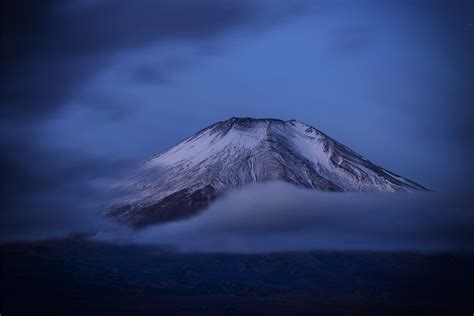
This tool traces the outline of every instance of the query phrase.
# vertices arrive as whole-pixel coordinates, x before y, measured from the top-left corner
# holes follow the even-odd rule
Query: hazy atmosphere
[[[319,129],[383,167],[409,178],[434,191],[443,202],[416,202],[449,210],[435,218],[472,210],[472,199],[466,198],[472,190],[472,126],[474,31],[471,1],[190,1],[122,1],[84,0],[71,3],[60,1],[7,1],[2,4],[2,38],[1,63],[1,156],[2,183],[1,238],[5,240],[51,236],[78,231],[92,231],[116,224],[102,222],[100,215],[110,198],[109,189],[114,181],[142,161],[213,123],[235,116],[266,117],[300,120]],[[309,197],[287,207],[302,216],[313,203]],[[459,227],[459,235],[447,237],[447,243],[465,242],[467,231]],[[342,204],[338,212],[346,212],[354,206],[340,198],[327,197]],[[181,231],[181,224],[170,224],[169,230]],[[356,210],[367,199],[355,198]],[[209,210],[215,213],[224,201]],[[463,224],[472,225],[471,215]],[[263,209],[274,206],[263,203]],[[453,225],[459,225],[454,215]]]
[[[474,310],[474,174],[473,170],[474,42],[474,0],[4,0],[0,2],[0,265],[0,315],[285,315],[417,315],[472,315]]]
[[[189,220],[160,225],[138,231],[129,231],[122,229],[104,229],[92,238],[99,240],[123,243],[152,244],[159,242],[178,250],[189,251],[253,253],[276,251],[299,251],[319,249],[328,250],[375,250],[396,251],[403,250],[429,252],[460,251],[474,251],[474,216],[471,203],[466,202],[468,197],[462,195],[383,193],[370,195],[358,193],[317,193],[282,183],[252,185],[230,193],[203,212]]]

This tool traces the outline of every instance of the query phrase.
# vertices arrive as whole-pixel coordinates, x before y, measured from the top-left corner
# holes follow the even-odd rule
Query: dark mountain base
[[[204,210],[213,201],[217,198],[217,194],[212,186],[209,185],[201,189],[191,192],[187,190],[181,190],[170,195],[164,198],[159,202],[143,208],[137,213],[128,217],[121,222],[130,226],[136,229],[139,229],[154,224],[167,222],[175,220],[188,218],[193,216]],[[119,215],[130,208],[130,205],[125,205],[108,211],[106,217],[113,218]]]
[[[292,314],[325,315],[472,315],[474,311],[474,255],[427,255],[411,253],[341,252],[317,252],[244,255],[232,254],[181,254],[155,247],[120,246],[75,239],[68,239],[24,244],[0,245],[1,263],[1,299],[0,314],[5,315],[29,314],[107,315],[174,315],[227,315],[270,314],[285,315]]]

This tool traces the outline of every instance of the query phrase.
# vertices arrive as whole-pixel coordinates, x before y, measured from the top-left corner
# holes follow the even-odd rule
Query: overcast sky
[[[383,167],[437,191],[466,188],[472,179],[471,154],[474,65],[474,13],[472,1],[378,1],[283,1],[173,0],[113,1],[100,0],[64,1],[30,1],[6,0],[1,5],[0,132],[2,187],[2,212],[49,212],[55,208],[86,207],[95,194],[90,184],[119,173],[214,122],[236,116],[267,117],[300,120],[319,129]]]

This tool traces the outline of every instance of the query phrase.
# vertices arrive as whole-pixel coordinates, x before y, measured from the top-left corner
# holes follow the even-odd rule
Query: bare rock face
[[[173,147],[145,161],[126,184],[130,192],[118,200],[107,210],[105,214],[134,227],[140,227],[155,223],[173,220],[189,216],[203,209],[228,189],[240,187],[253,182],[284,181],[300,187],[323,191],[373,191],[425,191],[424,187],[388,171],[376,165],[313,127],[295,120],[286,121],[274,119],[232,118],[225,121],[216,123],[200,131]]]

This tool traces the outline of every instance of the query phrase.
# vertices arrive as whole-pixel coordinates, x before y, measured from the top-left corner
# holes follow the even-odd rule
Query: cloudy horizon
[[[168,0],[133,3],[126,1],[88,0],[69,2],[51,0],[38,2],[7,0],[2,5],[1,77],[0,99],[2,194],[2,231],[17,229],[26,231],[41,226],[68,225],[78,219],[77,214],[97,214],[107,197],[97,186],[132,169],[141,161],[166,149],[210,124],[235,116],[297,119],[315,127],[381,166],[438,192],[472,192],[472,126],[474,31],[472,9],[470,1],[298,1],[172,1]]]

